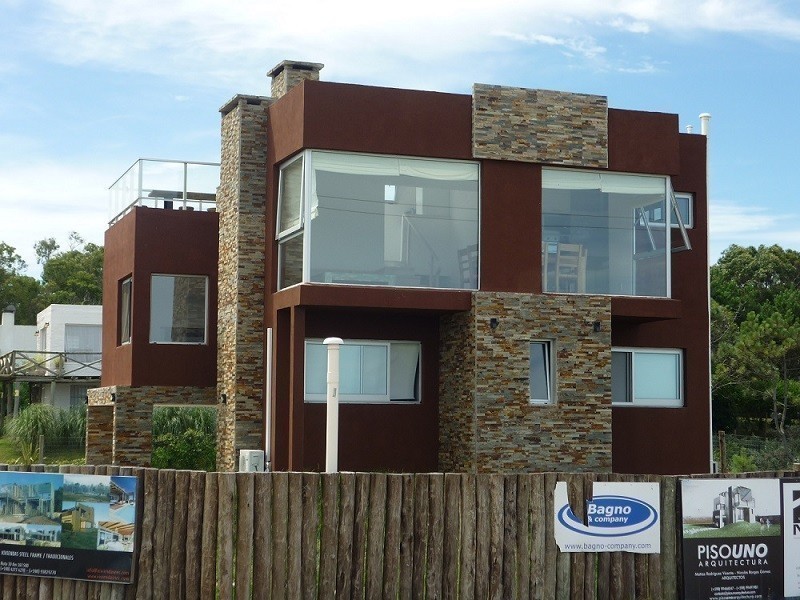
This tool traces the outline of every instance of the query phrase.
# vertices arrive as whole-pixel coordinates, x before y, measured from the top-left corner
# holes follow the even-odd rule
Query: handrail
[[[48,352],[32,350],[15,350],[0,356],[0,378],[7,379],[30,377],[50,379],[85,378],[97,378],[101,375],[102,355],[98,352]]]

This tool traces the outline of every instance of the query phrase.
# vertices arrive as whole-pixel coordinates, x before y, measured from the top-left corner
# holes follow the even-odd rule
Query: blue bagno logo
[[[587,501],[586,508],[586,524],[577,518],[567,502],[557,512],[558,521],[567,528],[578,533],[600,537],[615,537],[635,535],[648,529],[658,522],[658,514],[655,508],[649,504],[639,499],[620,495],[601,495]]]

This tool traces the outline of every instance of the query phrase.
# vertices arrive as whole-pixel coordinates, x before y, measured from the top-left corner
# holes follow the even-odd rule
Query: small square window
[[[164,275],[153,275],[151,281],[150,334],[150,343],[168,343],[201,344],[206,343],[207,303],[208,278],[204,276]]]
[[[529,370],[529,394],[530,402],[535,403],[552,403],[553,397],[552,343],[549,341],[530,341],[530,347]]]

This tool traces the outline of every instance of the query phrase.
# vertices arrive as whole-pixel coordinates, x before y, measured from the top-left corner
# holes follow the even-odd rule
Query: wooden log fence
[[[138,476],[140,482],[135,581],[129,585],[7,575],[0,577],[0,597],[4,600],[145,600],[206,598],[228,600],[357,598],[361,599],[498,599],[631,600],[680,599],[681,565],[678,477],[601,474],[546,474],[212,473],[105,466],[91,467],[35,465],[31,467],[0,465],[3,470]],[[653,481],[661,484],[661,553],[652,555],[623,553],[560,553],[553,535],[553,493],[557,481],[566,481],[571,505],[581,517],[584,499],[591,494],[593,481]],[[746,474],[750,477],[799,476],[791,472]]]

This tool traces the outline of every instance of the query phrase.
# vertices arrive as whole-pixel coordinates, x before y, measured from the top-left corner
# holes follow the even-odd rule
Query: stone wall
[[[587,167],[608,168],[608,106],[606,97],[601,96],[480,84],[475,84],[473,90],[473,154],[475,158],[507,160]]]
[[[215,402],[215,388],[207,388],[168,386],[145,386],[139,387],[110,386],[88,390],[87,437],[90,441],[87,445],[87,464],[115,464],[129,466],[150,466],[152,446],[152,419],[153,407],[157,405],[184,406],[213,406]]]
[[[611,471],[611,312],[609,298],[595,296],[539,295],[479,292],[473,295],[473,307],[469,313],[444,318],[442,326],[442,355],[440,369],[440,469],[445,470],[465,470],[474,472],[587,471]],[[552,405],[534,404],[529,401],[529,343],[533,340],[550,340],[554,348],[555,378],[555,397]],[[498,319],[496,329],[489,326],[492,318]]]
[[[231,471],[236,467],[237,451],[244,448],[262,448],[264,382],[265,238],[265,218],[267,186],[267,110],[271,99],[241,96],[224,106],[222,117],[222,145],[221,178],[217,196],[217,208],[220,214],[217,377],[218,419],[218,469]]]

